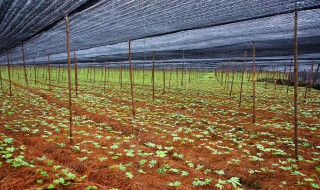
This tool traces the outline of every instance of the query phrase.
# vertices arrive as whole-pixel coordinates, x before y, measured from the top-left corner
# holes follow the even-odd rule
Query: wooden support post
[[[191,81],[191,63],[189,66],[189,84]]]
[[[78,98],[78,67],[76,53],[74,50],[74,56],[75,70],[75,86],[76,94],[76,98]]]
[[[30,106],[30,98],[29,85],[27,72],[26,67],[25,56],[25,52],[23,42],[22,45],[22,55],[23,61],[24,73],[27,89],[27,93],[28,107]]]
[[[35,59],[34,61],[34,82],[36,86],[37,82],[37,73],[36,70],[37,72],[37,67],[35,65]]]
[[[69,99],[69,135],[70,143],[73,143],[72,125],[72,99],[71,82],[71,65],[70,48],[70,34],[69,29],[68,16],[65,16],[66,32],[66,36],[67,42],[66,40],[67,52],[68,72],[68,81]]]
[[[58,69],[58,84],[60,84],[61,68],[61,64],[59,62]]]
[[[315,59],[313,59],[313,62],[311,66],[309,78],[308,83],[309,81],[309,93],[311,91],[312,85],[312,81],[313,71]]]
[[[292,61],[291,59],[289,70],[287,84],[287,92],[288,94],[290,83],[291,85],[291,71],[292,65]]]
[[[165,78],[165,57],[164,55],[163,62],[163,93],[165,93],[165,85],[166,87]]]
[[[133,84],[133,79],[132,66],[132,62],[131,58],[132,60],[131,53],[131,42],[129,39],[129,56],[130,72],[130,76],[131,92],[132,108],[132,113],[134,117],[135,115],[134,99]]]
[[[224,69],[224,65],[222,63],[221,70],[221,86],[223,86],[223,81]]]
[[[1,92],[4,93],[3,85],[2,80],[2,67],[0,64],[0,82],[1,88]]]
[[[170,67],[170,71],[169,82],[169,90],[171,87],[171,82],[173,70],[174,59],[173,62]]]
[[[183,86],[184,74],[184,70],[185,64],[183,59],[183,63],[181,73],[182,77],[181,78],[181,86]]]
[[[155,80],[154,82],[155,76],[155,64],[154,66],[155,62],[154,64],[155,60],[155,52],[153,52],[153,56],[152,69],[152,99],[154,104],[155,94]]]
[[[120,86],[122,90],[122,83],[123,79],[122,74],[122,60],[120,63]]]
[[[319,71],[320,63],[318,63],[316,71],[313,79],[311,87],[312,86],[313,86],[317,79],[317,76]]]
[[[255,71],[256,73],[256,68],[255,64],[256,60],[256,45],[254,41],[253,43],[253,61],[252,76],[253,74],[252,78],[253,84],[252,82],[253,88],[253,123],[257,122],[256,121],[256,104],[255,100],[256,92],[256,75]]]
[[[241,82],[240,91],[239,106],[240,108],[241,106],[242,96],[243,86],[244,74],[245,72],[246,58],[247,51],[244,51],[244,60],[242,74]]]
[[[287,70],[287,65],[285,65],[284,71],[282,77],[281,86],[281,90],[284,84],[282,83],[284,83]]]
[[[13,95],[12,90],[11,78],[10,67],[10,50],[7,50],[6,54],[7,52],[7,62],[8,72],[9,86],[9,91],[11,97]]]
[[[94,56],[93,70],[93,83],[95,83],[96,75],[96,69],[95,58]]]
[[[143,86],[145,83],[145,65],[146,57],[145,60],[143,63]]]
[[[297,130],[298,126],[298,85],[298,73],[299,69],[298,64],[298,32],[297,34],[298,26],[298,12],[296,7],[295,8],[294,30],[294,135],[295,153],[295,158],[298,162],[298,134]]]
[[[232,94],[233,86],[235,74],[235,70],[233,68],[232,73],[232,78],[230,90],[229,96],[231,99]],[[235,64],[236,66],[236,61]]]
[[[105,56],[104,72],[104,93],[106,93],[106,89],[107,77],[107,56]]]
[[[178,69],[179,66],[177,61],[176,66],[176,86],[178,89],[179,81],[178,83],[179,79],[179,67]]]
[[[48,69],[49,83],[49,91],[51,91],[52,90],[51,85],[51,74],[50,61],[50,57],[48,54]]]

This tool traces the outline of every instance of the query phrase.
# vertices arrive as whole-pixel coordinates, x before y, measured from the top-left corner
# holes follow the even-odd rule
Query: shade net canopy
[[[121,61],[124,64],[128,63],[128,41],[131,40],[133,64],[137,67],[146,66],[151,66],[152,58],[152,52],[155,52],[156,65],[160,65],[163,61],[171,67],[178,67],[182,64],[187,66],[207,68],[220,68],[222,64],[243,62],[245,50],[248,66],[252,60],[252,42],[255,41],[256,47],[257,65],[264,67],[268,65],[290,65],[293,58],[294,42],[294,16],[295,4],[298,11],[298,24],[299,62],[302,68],[313,63],[313,58],[317,62],[320,58],[320,0],[292,1],[264,0],[252,0],[248,1],[238,0],[227,1],[199,0],[116,0],[75,1],[71,0],[59,1],[14,0],[10,1],[1,1],[0,47],[2,52],[0,59],[1,64],[5,64],[7,60],[5,51],[10,50],[10,64],[22,64],[22,58],[21,43],[24,42],[27,64],[47,64],[48,54],[52,64],[66,64],[66,28],[64,16],[68,15],[70,27],[70,41],[72,58],[75,50],[80,66],[89,66],[95,63],[99,66],[107,65],[117,67]]]

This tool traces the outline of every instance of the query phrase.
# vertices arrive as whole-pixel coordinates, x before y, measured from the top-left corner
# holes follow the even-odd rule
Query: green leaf
[[[240,184],[240,179],[237,177],[232,177],[228,180],[226,181],[233,185],[234,188],[237,188],[238,184],[239,186],[243,186]]]
[[[131,179],[135,176],[130,172],[126,172],[126,176]]]
[[[320,189],[320,186],[318,184],[312,183],[311,182],[311,186],[317,189]]]

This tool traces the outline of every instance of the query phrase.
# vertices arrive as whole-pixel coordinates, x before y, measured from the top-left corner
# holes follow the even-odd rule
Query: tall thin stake
[[[155,64],[154,66],[155,58],[155,52],[153,52],[153,56],[152,69],[152,90],[153,94],[152,92],[152,99],[154,103],[155,95],[155,86],[154,82],[155,74]]]
[[[294,135],[295,153],[295,158],[298,162],[298,134],[297,130],[298,126],[298,104],[297,100],[298,96],[298,69],[299,71],[298,64],[298,41],[297,36],[298,36],[297,32],[298,28],[298,13],[297,8],[295,8],[295,12],[294,29],[294,77],[295,75],[294,80]]]
[[[76,55],[76,53],[74,50],[74,56],[75,70],[75,84],[76,96],[78,99],[78,67]]]
[[[291,83],[291,71],[292,65],[292,61],[291,59],[289,70],[287,84],[287,94],[289,91],[289,87]]]
[[[49,82],[49,90],[51,91],[52,90],[51,85],[51,74],[50,61],[50,57],[48,54],[48,68]]]
[[[165,84],[166,86],[165,81],[165,57],[164,55],[163,62],[163,93],[165,93]]]
[[[132,67],[131,48],[131,42],[129,39],[129,56],[130,72],[130,78],[131,88],[131,92],[132,108],[132,113],[134,117],[135,114],[134,99],[133,84],[133,76]]]
[[[69,131],[70,129],[69,133],[70,143],[73,143],[72,125],[72,101],[71,84],[71,66],[70,49],[70,34],[69,29],[68,16],[65,16],[66,31],[66,35],[67,43],[66,42],[67,47],[67,51],[68,69],[68,80],[69,98]]]
[[[27,73],[26,68],[25,56],[25,52],[23,42],[22,44],[22,54],[23,60],[24,70],[24,74],[27,87],[27,94],[28,106],[30,106],[30,98],[29,85]]]
[[[9,53],[10,55],[10,50],[7,50],[7,62],[8,72],[9,86],[9,92],[11,97],[13,95],[12,92],[11,75],[10,70],[10,57]]]
[[[255,102],[256,90],[256,75],[255,71],[256,73],[256,68],[255,64],[256,60],[256,46],[254,41],[253,44],[253,69],[252,67],[253,71],[252,70],[253,74],[253,77],[252,75],[253,83],[253,123],[257,122],[256,121],[256,106]]]
[[[247,51],[244,51],[244,60],[242,74],[241,82],[240,91],[239,106],[240,108],[241,106],[242,96],[243,86],[244,74],[245,72],[246,58]]]
[[[4,93],[3,85],[2,80],[2,68],[0,64],[0,79],[1,91]]]

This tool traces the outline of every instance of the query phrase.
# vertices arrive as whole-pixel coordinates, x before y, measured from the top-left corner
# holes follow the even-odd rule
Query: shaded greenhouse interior
[[[70,43],[72,51],[76,51],[79,67],[91,66],[94,62],[102,67],[107,61],[111,67],[118,67],[119,63],[128,63],[128,40],[131,40],[133,65],[137,68],[143,65],[150,68],[152,60],[152,52],[156,53],[156,62],[162,62],[165,56],[167,67],[179,67],[183,64],[187,67],[210,69],[221,68],[222,64],[243,62],[244,51],[247,51],[247,66],[249,67],[252,60],[252,42],[256,41],[256,64],[263,69],[268,69],[267,65],[280,65],[280,70],[284,69],[284,65],[290,65],[293,58],[294,36],[294,17],[295,3],[297,3],[298,15],[298,47],[300,70],[309,69],[314,60],[318,63],[320,56],[320,2],[316,0],[296,1],[243,1],[235,0],[226,2],[214,1],[157,1],[153,0],[145,1],[112,1],[100,0],[90,1],[86,0],[76,1],[25,1],[15,0],[1,2],[0,47],[2,53],[0,59],[1,64],[6,64],[6,51],[10,50],[10,64],[22,65],[22,55],[21,44],[24,43],[26,54],[26,63],[30,65],[47,65],[47,56],[50,55],[52,64],[67,64],[65,27],[64,16],[69,14],[70,30]]]

